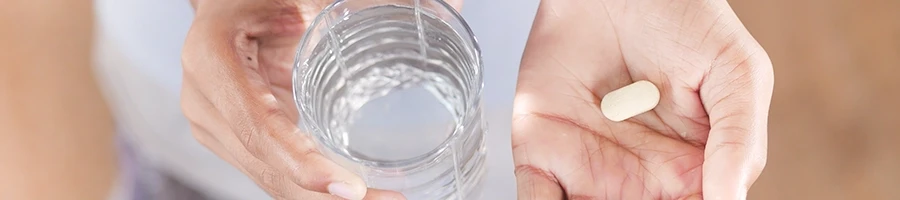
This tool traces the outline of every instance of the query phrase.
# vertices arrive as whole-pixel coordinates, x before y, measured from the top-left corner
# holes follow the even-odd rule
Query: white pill
[[[648,81],[642,80],[610,92],[603,97],[600,104],[603,115],[612,121],[619,122],[651,110],[658,105],[660,98],[660,93],[657,87],[652,83]]]

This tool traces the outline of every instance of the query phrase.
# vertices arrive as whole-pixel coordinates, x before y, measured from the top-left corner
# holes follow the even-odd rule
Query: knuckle
[[[269,134],[277,134],[278,131],[273,129],[267,122],[268,122],[278,116],[280,111],[275,108],[265,108],[255,119],[251,119],[244,123],[238,123],[243,125],[236,134],[237,134],[246,149],[255,155],[256,153],[264,150],[266,140],[264,139],[273,136]]]
[[[298,141],[292,141],[295,145],[290,146],[294,149],[290,152],[293,152],[292,157],[299,162],[300,165],[312,163],[316,162],[318,157],[325,157],[318,148],[318,144],[310,138],[305,136],[300,136]]]
[[[197,49],[196,45],[192,41],[189,36],[187,41],[183,48],[184,50],[180,56],[182,66],[182,70],[186,77],[191,77],[189,76],[196,73],[196,66],[192,60],[195,56]]]
[[[269,169],[262,169],[256,174],[256,178],[261,186],[267,188],[271,195],[276,196],[283,196],[283,191],[279,190],[280,186],[283,182],[283,177],[273,170]]]
[[[318,150],[315,146],[307,146],[305,145],[300,147],[298,154],[299,159],[300,157],[301,162],[310,162],[312,161],[312,157],[322,156]]]
[[[300,150],[300,155],[307,156],[314,156],[319,154],[320,153],[317,148],[317,143],[310,138],[305,136],[300,136],[297,145]]]
[[[236,125],[238,126],[235,133],[238,137],[246,149],[250,151],[250,153],[256,155],[256,153],[262,151],[265,144],[259,144],[263,142],[263,137],[267,134],[265,121],[268,117],[264,115],[251,115],[251,117],[245,120],[241,120],[237,121]]]
[[[318,149],[316,144],[312,141],[301,136],[299,140],[295,142],[293,141],[289,142],[296,145],[287,146],[287,151],[291,157],[296,163],[292,164],[293,171],[300,171],[313,170],[317,167],[310,168],[310,166],[319,165],[321,161],[325,160],[323,155]],[[328,176],[331,174],[328,172],[317,172],[317,174],[324,176]]]
[[[198,55],[201,54],[204,48],[200,45],[204,44],[203,36],[205,31],[206,25],[203,23],[195,23],[188,31],[180,56],[181,61],[184,74],[187,75],[195,74],[197,66],[195,60],[198,59]],[[202,21],[198,19],[197,22]]]
[[[195,113],[193,110],[191,100],[187,91],[186,92],[187,88],[183,88],[180,96],[179,105],[183,115],[184,115],[186,119],[191,120],[195,118],[196,118]]]
[[[257,156],[257,152],[261,152],[263,150],[264,144],[260,144],[262,141],[260,137],[261,133],[256,126],[245,126],[236,133],[238,136],[245,149],[247,149],[252,155]]]
[[[264,105],[262,110],[261,111],[258,116],[259,116],[257,120],[254,121],[256,125],[265,125],[270,121],[274,119],[279,118],[284,116],[284,112],[278,107],[274,105]]]
[[[212,144],[210,143],[214,142],[212,138],[204,131],[199,128],[199,126],[193,124],[190,126],[195,127],[191,129],[191,134],[198,143],[205,145]]]
[[[199,123],[199,118],[200,120],[205,112],[201,109],[203,109],[201,105],[206,102],[199,102],[204,99],[191,85],[190,83],[185,82],[182,88],[179,101],[179,105],[182,113],[187,120],[192,123]]]
[[[182,113],[187,121],[193,123],[199,123],[198,119],[201,117],[199,112],[195,111],[190,102],[187,102],[191,100],[182,99],[181,102],[181,107]]]
[[[271,145],[281,145],[280,142],[296,142],[294,141],[279,141],[278,138],[284,138],[279,136],[279,134],[288,133],[294,133],[289,129],[293,126],[278,126],[277,121],[284,117],[284,113],[279,108],[270,106],[267,106],[247,120],[237,124],[242,124],[236,133],[244,145],[254,156],[268,148],[276,148],[280,147]]]

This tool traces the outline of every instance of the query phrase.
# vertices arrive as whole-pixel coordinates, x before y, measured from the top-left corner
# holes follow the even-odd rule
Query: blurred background
[[[750,191],[750,199],[875,199],[900,200],[900,97],[900,0],[731,0],[731,4],[750,31],[769,53],[775,67],[776,82],[770,118],[768,166]],[[89,9],[91,1],[3,0],[0,4],[0,180],[0,199],[14,191],[2,189],[17,188],[8,184],[24,176],[10,171],[29,171],[44,177],[27,184],[92,191],[91,185],[111,184],[111,174],[91,174],[100,163],[113,163],[115,159],[111,152],[113,140],[88,140],[89,136],[68,136],[54,133],[70,131],[101,135],[112,135],[111,117],[105,111],[104,100],[98,98],[96,85],[85,84],[71,77],[92,77],[92,75],[74,76],[78,68],[90,68],[91,30],[93,19]],[[45,113],[63,113],[59,118],[45,119],[39,124],[21,124],[16,120],[40,118]],[[1,139],[15,132],[34,132],[29,138],[17,140]],[[80,197],[69,196],[64,199],[95,199],[106,194],[83,192]],[[40,165],[50,158],[67,160],[65,166]],[[52,180],[62,177],[72,177],[83,182],[57,182]],[[9,160],[30,161],[35,164],[23,166],[10,164]],[[41,81],[10,74],[28,74],[46,78]],[[96,155],[88,161],[74,155]],[[65,90],[51,89],[54,85],[66,85]],[[24,93],[23,88],[46,88]],[[7,94],[29,94],[28,98],[12,96]],[[74,146],[94,146],[85,150]],[[24,152],[11,149],[30,149]]]
[[[730,3],[749,30],[767,51],[774,64],[776,81],[769,123],[769,151],[767,167],[751,190],[750,199],[900,199],[900,109],[900,11],[900,1],[894,0],[731,0]]]

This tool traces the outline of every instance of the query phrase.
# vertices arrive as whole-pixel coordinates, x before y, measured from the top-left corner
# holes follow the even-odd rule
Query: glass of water
[[[301,113],[300,127],[315,140],[324,154],[337,163],[363,177],[370,187],[401,192],[409,199],[474,199],[480,194],[478,188],[485,170],[484,163],[485,158],[484,135],[487,127],[482,117],[481,101],[483,80],[480,49],[469,27],[453,8],[441,0],[338,0],[324,10],[312,23],[302,40],[296,56],[293,78],[295,101]]]

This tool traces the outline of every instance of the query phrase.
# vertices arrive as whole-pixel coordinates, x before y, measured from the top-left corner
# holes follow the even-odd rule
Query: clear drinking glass
[[[482,70],[480,50],[470,28],[453,8],[441,0],[338,0],[324,10],[312,23],[301,41],[296,57],[293,77],[295,100],[301,114],[300,127],[315,140],[324,154],[342,166],[362,176],[371,187],[402,192],[409,199],[472,199],[481,193],[477,190],[485,170],[484,163],[485,156],[484,137],[486,127],[481,110]]]

